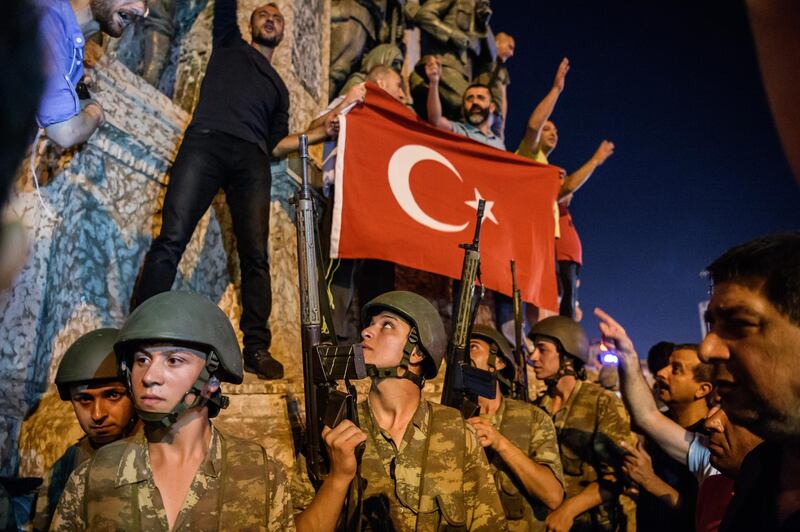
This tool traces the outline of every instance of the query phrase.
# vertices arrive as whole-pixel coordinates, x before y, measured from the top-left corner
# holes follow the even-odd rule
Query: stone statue
[[[362,64],[365,53],[380,45],[389,45],[400,50],[402,64],[402,40],[405,23],[416,6],[408,6],[405,0],[333,0],[331,7],[331,47],[329,96],[331,100],[342,91],[349,78],[357,65]],[[387,51],[383,50],[377,54],[385,57]],[[381,61],[380,64],[388,64]]]
[[[403,63],[403,54],[400,48],[393,44],[380,44],[363,56],[360,69],[349,77],[339,93],[341,95],[345,94],[354,86],[365,81],[369,72],[375,67],[379,65],[383,65],[393,69],[399,73],[402,69]]]
[[[143,59],[141,76],[150,84],[157,87],[167,61],[174,34],[174,21],[176,6],[176,0],[150,0],[148,4],[150,14],[145,18],[143,26]]]
[[[415,22],[421,29],[421,48],[422,56],[409,80],[416,110],[422,116],[426,116],[425,104],[428,90],[424,67],[427,55],[436,55],[442,66],[440,89],[443,114],[450,120],[461,120],[462,96],[466,88],[480,72],[490,69],[496,58],[495,40],[489,25],[489,20],[492,12],[489,0],[426,0],[416,12]]]

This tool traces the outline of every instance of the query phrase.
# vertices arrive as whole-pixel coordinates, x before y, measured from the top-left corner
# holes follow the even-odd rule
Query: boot
[[[244,356],[244,370],[256,374],[260,379],[269,380],[275,380],[283,378],[284,372],[283,365],[271,355],[267,349],[263,349],[249,350],[245,349]]]

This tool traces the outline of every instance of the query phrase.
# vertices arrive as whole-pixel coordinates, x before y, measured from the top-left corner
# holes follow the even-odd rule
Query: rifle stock
[[[475,368],[470,362],[469,349],[470,333],[479,301],[475,301],[475,283],[479,276],[480,256],[479,245],[481,225],[486,201],[480,199],[477,211],[477,223],[472,243],[459,245],[464,251],[460,289],[458,300],[458,312],[454,319],[453,329],[448,347],[444,388],[441,403],[459,409],[465,418],[472,417],[478,413],[477,396],[494,398],[496,393],[496,378],[493,373]],[[481,286],[481,297],[484,290]]]

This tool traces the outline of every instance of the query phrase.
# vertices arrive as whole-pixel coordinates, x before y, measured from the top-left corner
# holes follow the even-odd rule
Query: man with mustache
[[[699,484],[696,506],[695,530],[716,530],[733,494],[733,479],[737,477],[745,456],[761,442],[760,438],[741,425],[729,421],[725,411],[716,406],[707,412],[703,427],[708,436],[700,432],[689,430],[660,412],[642,371],[638,356],[631,341],[623,327],[604,311],[596,309],[595,314],[600,321],[600,330],[607,345],[614,345],[618,353],[623,398],[630,411],[634,423],[670,457],[676,461],[687,466]],[[623,442],[623,446],[632,454],[625,458],[624,469],[628,472],[645,469],[648,458],[640,451]],[[678,504],[679,493],[658,478],[650,487],[653,494]]]
[[[113,37],[120,37],[126,27],[136,19],[146,15],[145,0],[38,0],[40,14],[40,33],[44,50],[44,62],[47,66],[45,89],[37,115],[38,125],[45,129],[47,136],[61,147],[68,148],[84,142],[105,122],[102,107],[90,98],[79,98],[77,87],[83,75],[84,44],[87,38],[99,30]]]
[[[718,258],[706,269],[712,284],[712,295],[705,315],[710,329],[700,345],[700,357],[715,365],[714,381],[719,391],[723,408],[733,421],[741,424],[766,440],[749,454],[745,460],[735,486],[735,494],[721,526],[721,530],[800,530],[800,231],[761,237],[732,248]]]
[[[244,338],[244,368],[264,379],[281,379],[284,366],[270,354],[271,336],[268,321],[271,310],[271,287],[268,254],[269,221],[271,197],[270,161],[297,149],[300,135],[288,135],[289,93],[283,81],[270,62],[284,35],[284,18],[276,3],[268,3],[255,9],[250,16],[251,43],[244,41],[238,27],[235,0],[218,0],[214,5],[213,49],[200,91],[199,101],[174,163],[163,207],[162,229],[147,253],[130,305],[134,308],[153,295],[170,290],[176,275],[178,264],[198,222],[210,205],[219,189],[223,189],[230,209],[240,262],[242,311],[240,325]],[[321,142],[332,131],[328,122],[308,132],[309,143]]]
[[[69,448],[53,465],[39,491],[36,514],[33,523],[34,530],[48,530],[59,499],[71,472],[95,455],[100,447],[130,435],[138,425],[131,399],[126,385],[118,373],[113,347],[118,335],[118,329],[105,328],[92,331],[82,336],[67,349],[59,365],[55,380],[60,398],[71,403],[78,421],[85,436]]]

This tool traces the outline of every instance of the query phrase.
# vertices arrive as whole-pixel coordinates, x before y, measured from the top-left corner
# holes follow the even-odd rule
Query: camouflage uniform
[[[49,527],[58,502],[72,472],[95,455],[96,451],[91,445],[88,439],[85,435],[76,443],[69,447],[59,459],[52,466],[40,488],[36,503],[36,512],[33,522],[33,530],[38,531],[47,531]]]
[[[534,462],[550,469],[563,487],[564,483],[556,436],[556,431],[552,421],[546,413],[532,404],[504,397],[498,411],[493,415],[480,415],[492,423],[504,437],[510,440],[512,444],[527,454]],[[544,521],[550,510],[537,498],[528,495],[525,488],[499,454],[487,449],[499,495],[504,508],[510,531],[545,531]]]
[[[365,451],[361,463],[361,475],[365,482],[364,499],[365,530],[424,531],[447,530],[479,530],[492,531],[507,530],[502,507],[492,480],[491,471],[473,430],[455,409],[423,400],[413,416],[399,445],[393,441],[390,434],[380,428],[366,401],[358,405],[359,425],[368,435]],[[293,497],[299,508],[307,507],[313,497],[310,485],[299,473],[295,478]],[[302,467],[303,461],[298,459],[298,468]]]
[[[575,497],[593,482],[601,482],[601,487],[615,494],[612,500],[597,506],[578,516],[575,520],[573,530],[614,530],[623,525],[624,518],[617,502],[617,495],[621,489],[620,481],[603,481],[602,476],[611,475],[619,479],[623,476],[620,470],[624,453],[617,443],[624,440],[635,446],[635,440],[631,433],[629,417],[620,399],[611,392],[592,383],[578,381],[570,396],[555,415],[552,414],[552,398],[546,394],[538,400],[539,406],[553,417],[557,433],[567,498]]]
[[[281,465],[266,454],[266,450],[257,443],[225,435],[214,427],[207,458],[197,471],[174,526],[174,531],[251,530],[295,530],[294,521],[286,474]],[[100,449],[92,460],[83,464],[71,476],[53,519],[52,530],[168,530],[167,516],[158,490],[153,480],[147,443],[143,434],[107,445]]]

